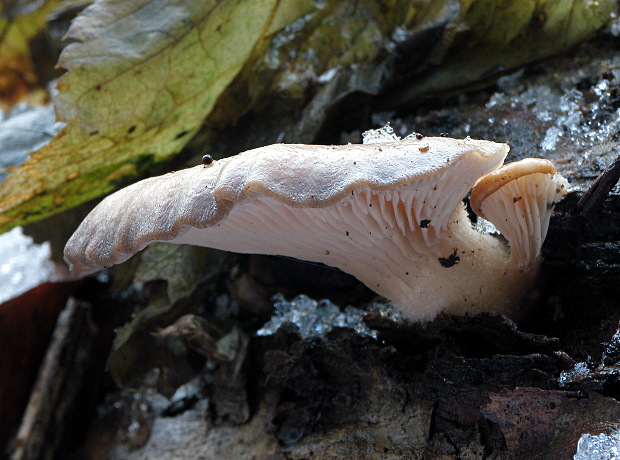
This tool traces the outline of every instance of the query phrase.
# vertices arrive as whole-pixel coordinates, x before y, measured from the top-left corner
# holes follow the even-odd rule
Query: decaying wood
[[[194,315],[183,317],[156,335],[175,335],[208,360],[198,378],[188,384],[185,396],[167,401],[147,385],[137,392],[123,392],[109,399],[76,457],[95,459],[184,458],[234,459],[252,455],[256,458],[385,458],[490,458],[494,459],[571,458],[582,433],[601,433],[620,417],[618,386],[620,379],[620,343],[618,301],[620,218],[620,194],[599,195],[583,213],[583,193],[573,193],[558,205],[546,244],[543,285],[528,320],[520,326],[500,316],[451,317],[444,314],[431,323],[404,323],[373,313],[364,320],[378,335],[378,339],[363,337],[348,329],[336,329],[325,338],[300,339],[293,324],[282,327],[276,335],[264,337],[249,336],[237,326]],[[72,301],[62,316],[12,453],[12,459],[52,458],[64,435],[64,419],[76,403],[94,332],[85,309]],[[591,357],[586,373],[570,374],[576,363]]]
[[[246,367],[247,349],[249,342],[248,336],[237,327],[233,327],[227,335],[204,319],[195,315],[184,315],[172,325],[157,334],[162,336],[175,335],[183,338],[187,341],[188,346],[207,358],[207,369],[202,375],[204,396],[208,397],[211,401],[211,410],[215,423],[219,425],[226,422],[233,424],[240,424],[246,422],[249,417],[249,410],[246,391],[247,377]]]
[[[88,307],[74,300],[70,299],[58,319],[49,348],[42,364],[20,427],[10,449],[9,459],[14,460],[29,460],[52,459],[58,455],[58,449],[71,435],[67,429],[72,426],[70,419],[75,413],[76,408],[83,404],[80,399],[87,395],[92,396],[83,386],[90,381],[85,377],[92,368],[93,349],[95,342],[96,329],[90,318],[90,311]]]
[[[616,159],[593,183],[578,201],[576,207],[580,215],[587,217],[597,211],[599,207],[604,202],[606,198],[616,185],[620,179],[620,154]]]
[[[551,222],[547,240],[543,250],[545,258],[543,269],[545,285],[543,293],[547,305],[529,320],[528,325],[534,329],[559,338],[568,352],[578,359],[585,360],[590,356],[596,358],[602,353],[600,344],[610,340],[616,330],[620,315],[620,194],[612,193],[596,200],[595,207],[589,204],[586,213],[582,212],[579,203],[594,203],[590,197],[594,194],[584,195],[579,191],[567,196],[557,207],[556,216]]]

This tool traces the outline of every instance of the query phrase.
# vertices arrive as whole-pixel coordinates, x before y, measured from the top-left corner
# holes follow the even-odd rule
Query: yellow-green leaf
[[[151,163],[163,160],[181,149],[211,111],[218,98],[238,73],[260,39],[305,13],[307,8],[293,9],[294,0],[282,3],[276,0],[135,0],[100,0],[85,10],[74,22],[68,35],[78,42],[70,44],[63,52],[59,64],[69,71],[58,83],[59,94],[54,101],[58,118],[68,124],[48,145],[32,153],[26,162],[9,170],[8,178],[0,185],[0,231],[45,217],[111,191],[116,181]]]
[[[452,33],[444,37],[442,47],[444,55],[441,66],[425,70],[424,75],[405,97],[411,98],[417,95],[467,85],[503,71],[514,68],[539,59],[564,52],[591,37],[612,19],[618,8],[617,0],[542,0],[534,2],[518,0],[460,0],[462,15],[451,25]]]
[[[60,2],[60,0],[44,0],[37,9],[32,9],[32,5],[24,2],[11,2],[5,6],[0,2],[2,9],[0,16],[0,109],[10,109],[14,104],[27,97],[32,89],[37,83],[37,79],[33,69],[33,64],[31,59],[30,42],[35,35],[45,26],[47,17]]]

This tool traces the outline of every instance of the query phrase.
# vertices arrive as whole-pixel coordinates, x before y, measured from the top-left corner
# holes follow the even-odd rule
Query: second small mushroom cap
[[[470,198],[470,204],[476,214],[494,223],[495,226],[510,243],[511,255],[517,265],[525,267],[539,258],[542,245],[545,239],[553,207],[560,198],[566,194],[568,187],[566,179],[559,175],[550,160],[536,158],[529,158],[505,165],[493,172],[482,177],[473,187]]]

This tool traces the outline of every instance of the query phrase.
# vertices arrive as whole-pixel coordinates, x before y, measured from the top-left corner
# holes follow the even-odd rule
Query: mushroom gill
[[[461,314],[485,311],[513,314],[534,278],[551,208],[565,190],[563,179],[546,171],[534,172],[509,180],[495,178],[487,182],[480,178],[500,168],[509,146],[486,141],[425,138],[382,144],[335,146],[275,145],[251,150],[226,159],[139,182],[108,197],[94,209],[67,243],[64,256],[76,274],[85,274],[124,261],[153,241],[200,245],[237,252],[285,255],[341,268],[401,307],[409,319],[430,320],[442,311]],[[510,253],[502,240],[473,230],[461,200],[477,181],[477,207],[509,239]]]

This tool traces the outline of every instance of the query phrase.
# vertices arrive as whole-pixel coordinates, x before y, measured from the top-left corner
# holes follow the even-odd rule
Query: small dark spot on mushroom
[[[94,130],[90,132],[90,135],[93,136],[98,134],[99,132],[99,130]]]
[[[416,139],[420,140],[424,138],[424,135],[419,133],[416,133],[415,135]]]
[[[102,89],[102,85],[101,84],[97,84],[95,87],[95,90],[100,91]]]
[[[371,204],[370,202],[369,207],[372,207],[372,203]]]
[[[354,161],[353,164],[356,165],[356,161]]]
[[[209,165],[213,163],[213,158],[211,155],[207,154],[202,157],[202,162],[204,166]]]
[[[518,201],[522,200],[523,197],[521,196],[517,197],[513,197],[513,203],[517,203]]]
[[[438,260],[441,266],[445,268],[449,268],[455,265],[459,262],[460,258],[456,253],[457,253],[457,249],[455,249],[453,254],[449,255],[447,258],[439,257]]]
[[[428,228],[428,226],[431,222],[431,220],[429,219],[424,219],[420,221],[420,228]]]
[[[325,255],[330,255],[330,251],[328,250],[326,250],[325,253]]]
[[[439,136],[442,137],[448,137],[449,133],[445,133],[444,131],[444,133],[440,133]]]
[[[349,231],[345,231],[347,237],[348,236],[350,235]]]
[[[436,184],[433,188],[434,191],[436,191],[438,186]]]
[[[410,272],[405,272],[405,276],[406,274],[408,277],[409,273]]]
[[[384,151],[380,148],[377,150],[380,152]]]
[[[127,131],[127,134],[129,134],[133,133],[136,129],[137,128],[136,125],[132,125]]]
[[[182,131],[177,134],[176,133],[175,139],[179,139],[186,135],[190,131],[185,130],[183,131]]]
[[[222,27],[222,24],[218,24],[216,28],[215,29],[216,32],[220,32]]]

